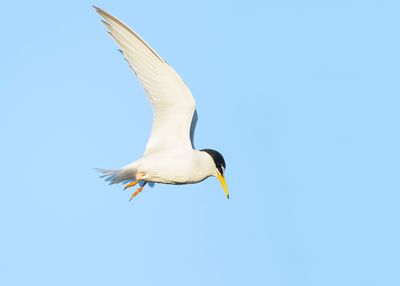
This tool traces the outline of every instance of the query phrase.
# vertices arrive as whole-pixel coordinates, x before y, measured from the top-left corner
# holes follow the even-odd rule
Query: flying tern
[[[216,177],[220,182],[227,198],[229,198],[228,190],[224,175],[226,166],[224,158],[219,152],[211,149],[195,150],[193,143],[194,128],[197,121],[196,104],[191,92],[177,72],[152,48],[135,32],[115,17],[98,7],[94,7],[103,20],[102,21],[111,36],[118,45],[121,52],[143,86],[153,110],[153,119],[152,130],[142,157],[118,170],[98,169],[109,184],[125,183],[124,190],[137,185],[141,186],[131,195],[130,200],[142,191],[147,183],[178,184],[190,184],[200,182],[211,176]]]

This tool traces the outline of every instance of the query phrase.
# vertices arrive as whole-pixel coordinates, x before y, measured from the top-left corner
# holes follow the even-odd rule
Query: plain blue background
[[[336,285],[400,285],[399,177],[400,69],[400,3],[396,1],[211,1],[8,1],[2,3],[0,61],[1,192],[0,207],[0,285]],[[132,202],[128,201],[131,192],[122,192],[123,186],[109,186],[99,178],[93,167],[118,168],[136,159],[143,152],[151,127],[151,109],[140,86],[90,5],[99,5],[135,29],[181,74],[196,98],[199,117],[196,134],[196,148],[212,148],[222,152],[227,162],[227,178],[231,199],[227,201],[217,180],[212,178],[195,185],[177,186],[159,185],[146,189]]]

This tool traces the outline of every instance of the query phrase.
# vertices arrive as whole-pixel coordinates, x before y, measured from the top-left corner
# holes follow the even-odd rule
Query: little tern
[[[152,130],[142,157],[118,170],[98,169],[104,175],[100,176],[112,184],[125,183],[125,189],[135,186],[139,183],[140,187],[131,195],[130,200],[140,193],[148,182],[168,184],[188,184],[200,182],[211,176],[216,177],[220,182],[227,198],[229,198],[228,190],[224,175],[226,166],[223,156],[217,151],[211,149],[195,150],[193,143],[194,130],[197,120],[197,116],[194,99],[191,92],[177,72],[146,43],[139,35],[118,19],[100,8],[93,6],[103,19],[102,23],[107,27],[108,32],[117,44],[121,52],[143,86],[153,110],[153,117]]]

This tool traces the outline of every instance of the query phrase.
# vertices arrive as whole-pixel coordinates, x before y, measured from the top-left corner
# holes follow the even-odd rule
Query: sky
[[[50,1],[6,1],[2,3],[0,61],[0,171],[1,175],[0,200],[0,285],[202,285],[345,286],[400,285],[399,175],[400,169],[400,81],[399,1],[253,1]],[[177,186],[156,184],[129,202],[131,191],[123,191],[123,185],[110,186],[100,179],[93,168],[119,168],[141,156],[150,133],[152,112],[143,90],[117,49],[91,5],[102,7],[132,27],[182,76],[195,97],[199,116],[195,142],[197,149],[212,148],[223,154],[227,164],[226,176],[231,198],[227,200],[217,179],[210,178],[198,184]]]

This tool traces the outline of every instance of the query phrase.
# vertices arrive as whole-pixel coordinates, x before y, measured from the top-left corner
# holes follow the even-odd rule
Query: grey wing
[[[193,116],[190,129],[190,138],[193,150],[194,149],[195,149],[194,139],[196,126],[197,124],[198,119],[198,115],[197,110],[195,110]]]

